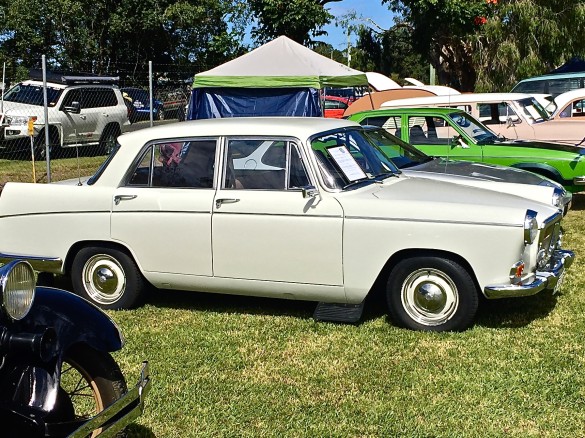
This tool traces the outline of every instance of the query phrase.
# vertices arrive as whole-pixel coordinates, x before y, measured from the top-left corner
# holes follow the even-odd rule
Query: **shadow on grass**
[[[475,325],[491,328],[517,328],[526,326],[536,320],[541,319],[549,315],[556,305],[559,294],[554,295],[549,291],[544,291],[536,295],[527,297],[492,300],[481,300],[478,312]]]
[[[573,194],[571,208],[571,210],[581,211],[585,210],[585,194]]]
[[[221,313],[233,313],[253,315],[286,316],[312,320],[313,315],[317,302],[211,293],[170,290],[162,290],[151,287],[145,297],[144,303],[155,307],[183,310],[209,311]],[[533,296],[517,298],[491,300],[481,299],[475,325],[490,328],[514,328],[523,327],[535,320],[544,318],[555,308],[558,298],[563,292],[553,295],[547,290]],[[356,325],[385,316],[388,323],[393,324],[387,317],[387,307],[384,293],[371,293],[366,299],[365,305],[361,319]],[[71,283],[64,277],[57,277],[54,286],[72,291]]]
[[[126,428],[125,435],[126,438],[156,438],[156,436],[149,428],[133,423]]]

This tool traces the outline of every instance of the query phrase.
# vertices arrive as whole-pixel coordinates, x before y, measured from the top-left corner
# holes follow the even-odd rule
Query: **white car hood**
[[[437,180],[401,176],[397,178],[388,178],[384,184],[374,184],[364,188],[339,193],[337,197],[344,209],[346,217],[364,217],[380,219],[386,219],[479,224],[490,224],[522,227],[527,209],[537,211],[537,222],[542,225],[545,219],[559,212],[556,207],[534,202],[525,198],[495,191]]]
[[[534,173],[509,167],[488,164],[458,161],[449,161],[441,159],[435,159],[428,162],[402,170],[403,174],[410,177],[425,178],[444,181],[492,190],[524,197],[532,200],[551,205],[555,188],[564,191],[561,186],[548,179]]]

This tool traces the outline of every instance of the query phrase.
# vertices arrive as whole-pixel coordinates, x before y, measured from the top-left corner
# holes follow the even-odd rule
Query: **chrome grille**
[[[555,215],[545,221],[545,228],[541,231],[539,243],[537,263],[537,269],[543,269],[548,264],[555,250],[560,247],[561,234],[560,217],[559,215]]]

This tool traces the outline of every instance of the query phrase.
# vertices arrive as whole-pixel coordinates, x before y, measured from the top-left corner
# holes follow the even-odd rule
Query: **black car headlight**
[[[14,320],[19,320],[25,317],[31,309],[34,298],[36,282],[34,271],[29,263],[24,261],[14,261],[5,265],[0,268],[0,277],[1,305],[4,312],[7,316]]]

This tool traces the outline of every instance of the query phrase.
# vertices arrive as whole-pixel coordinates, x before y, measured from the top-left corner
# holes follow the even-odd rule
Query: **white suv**
[[[123,127],[130,124],[128,117],[128,109],[119,88],[115,84],[117,77],[69,76],[53,75],[47,82],[48,123],[51,152],[55,154],[60,147],[88,146],[99,146],[100,153],[109,153]],[[19,152],[30,150],[28,123],[31,117],[34,121],[34,147],[36,158],[45,157],[45,129],[43,81],[34,79],[19,83],[8,90],[4,97],[0,114],[0,150]]]

